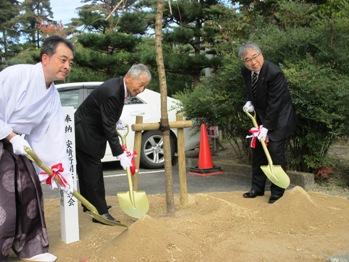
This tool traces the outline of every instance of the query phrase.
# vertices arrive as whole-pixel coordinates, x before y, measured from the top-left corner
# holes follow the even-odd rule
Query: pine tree
[[[21,30],[27,40],[32,45],[38,48],[40,47],[40,42],[42,41],[42,37],[39,30],[38,25],[42,23],[52,23],[53,15],[50,4],[50,0],[26,0],[22,3],[22,7],[23,13],[20,18],[21,24]]]
[[[19,13],[19,2],[16,0],[2,0],[0,3],[0,53],[1,59],[0,63],[5,62],[8,57],[13,56],[16,50],[15,45],[18,41],[19,37],[18,26],[16,23],[16,18]]]

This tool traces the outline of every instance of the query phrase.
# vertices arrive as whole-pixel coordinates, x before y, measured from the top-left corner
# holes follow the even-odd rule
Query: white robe
[[[25,138],[41,160],[49,166],[59,163],[63,163],[64,175],[69,181],[71,176],[69,169],[66,151],[64,116],[58,92],[53,83],[47,89],[41,62],[34,65],[26,65],[22,64],[8,67],[0,72],[0,139],[6,138],[12,131],[18,134],[25,134]]]

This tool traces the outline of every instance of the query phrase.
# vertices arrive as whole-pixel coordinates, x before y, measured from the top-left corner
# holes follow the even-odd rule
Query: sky
[[[76,8],[81,6],[83,4],[78,0],[50,0],[52,10],[54,18],[54,20],[58,22],[63,22],[61,23],[66,24],[70,22],[71,18],[75,18],[78,16]]]

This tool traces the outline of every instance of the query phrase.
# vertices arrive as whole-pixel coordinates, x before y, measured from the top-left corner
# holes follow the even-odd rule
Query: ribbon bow
[[[255,148],[256,146],[257,138],[260,132],[260,131],[263,126],[262,125],[258,127],[253,127],[249,130],[247,131],[252,135],[247,135],[246,138],[251,138],[250,145],[251,148]],[[264,141],[266,142],[267,145],[268,143],[268,141]]]
[[[122,145],[122,148],[127,155],[127,157],[131,159],[131,168],[130,166],[131,175],[135,175],[136,171],[137,173],[138,171],[136,168],[135,158],[137,157],[137,152],[135,151],[131,152],[127,149],[126,145]]]
[[[57,181],[59,185],[63,188],[69,188],[69,185],[67,181],[63,176],[63,175],[60,173],[64,171],[64,169],[61,162],[57,164],[51,166],[51,168],[52,174],[50,175],[45,172],[44,171],[40,172],[39,176],[40,182],[51,186],[53,188],[51,189],[58,188],[56,181]]]

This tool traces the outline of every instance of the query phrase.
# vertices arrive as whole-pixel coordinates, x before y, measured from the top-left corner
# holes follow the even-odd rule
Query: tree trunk
[[[163,10],[164,6],[163,0],[157,0],[157,9],[155,27],[155,34],[156,56],[157,65],[159,77],[159,81],[161,97],[161,123],[168,123],[167,102],[167,88],[165,71],[164,66],[162,46],[162,28]],[[166,197],[167,215],[174,215],[175,211],[174,202],[173,186],[172,169],[172,164],[170,142],[170,133],[169,129],[165,129],[167,130],[162,131],[165,164],[165,177]]]
[[[8,56],[7,51],[8,53],[7,38],[7,30],[5,29],[2,31],[3,37],[4,53],[5,60]]]

